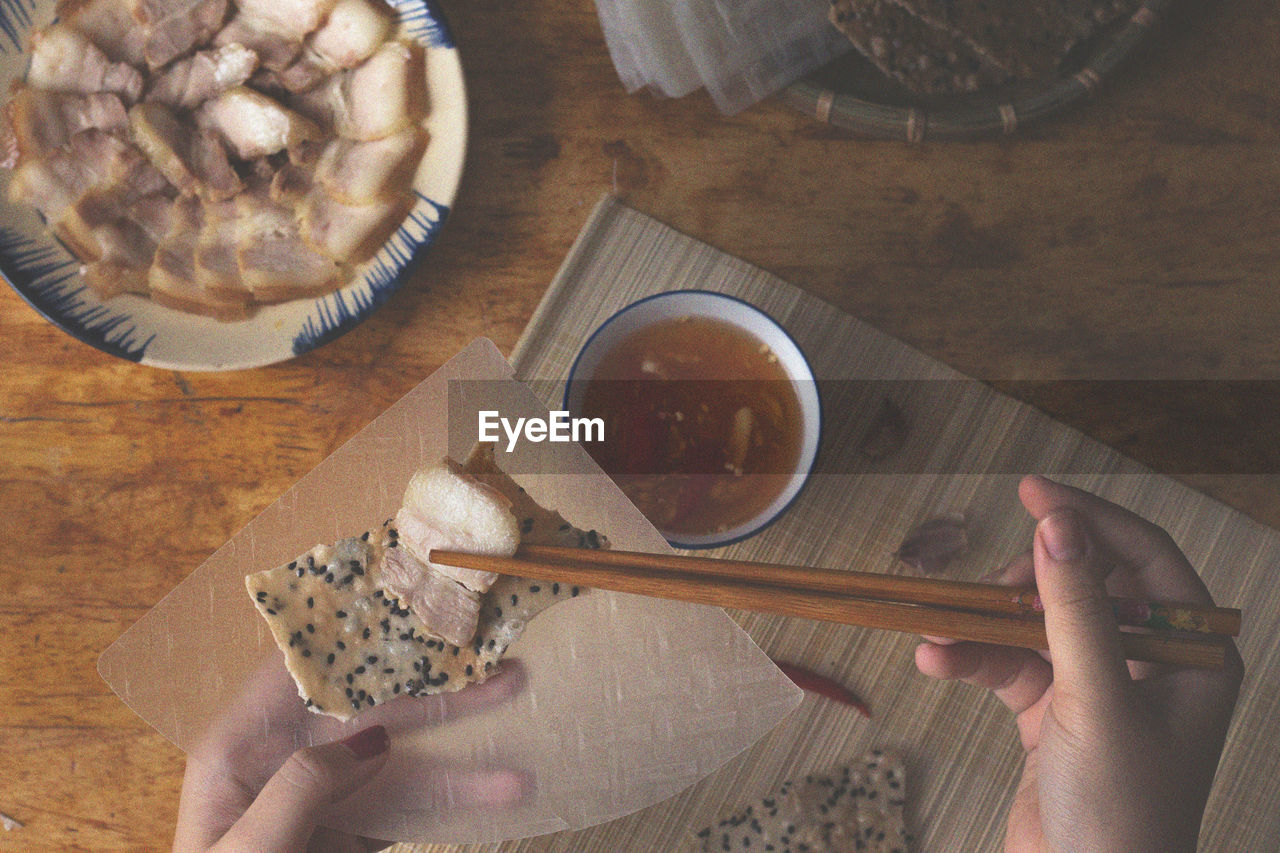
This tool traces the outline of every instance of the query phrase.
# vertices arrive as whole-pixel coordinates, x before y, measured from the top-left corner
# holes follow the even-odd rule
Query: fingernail
[[[1059,562],[1071,562],[1079,559],[1084,555],[1085,547],[1083,532],[1078,521],[1070,511],[1060,511],[1045,517],[1040,524],[1040,534],[1050,557]]]
[[[376,725],[365,729],[339,741],[350,750],[358,760],[366,760],[374,757],[386,751],[389,746],[389,739],[385,727],[381,725]]]

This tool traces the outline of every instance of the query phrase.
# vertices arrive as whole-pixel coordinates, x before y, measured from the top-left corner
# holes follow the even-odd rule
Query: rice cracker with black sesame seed
[[[685,849],[693,851],[810,851],[828,853],[907,853],[910,839],[904,825],[905,775],[901,760],[880,750],[871,750],[855,763],[829,774],[808,776],[801,780],[785,783],[774,793],[749,806],[726,814],[715,824],[695,831]]]
[[[973,91],[1007,83],[1013,78],[1005,67],[953,35],[949,29],[933,26],[890,0],[833,0],[829,10],[829,17],[834,26],[846,35],[857,49],[882,72],[916,93],[928,95]]]
[[[381,575],[384,555],[401,547],[396,529],[390,520],[379,531],[315,547],[287,565],[246,576],[247,591],[269,627],[309,710],[347,720],[363,709],[403,695],[413,696],[455,691],[493,676],[509,646],[518,639],[529,619],[556,602],[587,592],[582,588],[502,575],[481,595],[474,638],[461,647],[433,635],[421,620],[382,586]],[[465,469],[509,498],[519,519],[532,519],[522,526],[522,543],[607,547],[607,540],[595,532],[576,529],[559,515],[538,505],[494,463],[491,452],[481,448],[469,461]]]

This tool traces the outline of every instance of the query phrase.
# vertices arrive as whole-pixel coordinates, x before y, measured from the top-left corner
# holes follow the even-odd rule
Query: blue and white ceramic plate
[[[242,369],[274,363],[303,354],[346,333],[385,302],[407,277],[437,236],[453,202],[463,170],[467,131],[466,96],[461,64],[448,24],[433,0],[385,0],[397,11],[402,34],[417,40],[426,50],[425,84],[431,111],[425,125],[431,137],[414,179],[415,206],[399,229],[346,286],[324,297],[261,307],[252,318],[228,323],[177,311],[132,294],[101,301],[82,284],[79,261],[48,233],[34,210],[7,201],[8,172],[0,176],[0,273],[25,300],[51,322],[82,341],[121,358],[165,369],[204,371]],[[26,73],[27,61],[24,50],[29,32],[47,25],[54,17],[55,0],[0,0],[0,92]]]

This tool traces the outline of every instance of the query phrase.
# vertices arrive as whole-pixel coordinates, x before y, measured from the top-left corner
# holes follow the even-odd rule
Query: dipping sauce
[[[583,445],[643,513],[664,534],[705,535],[727,530],[755,518],[779,496],[794,475],[803,437],[801,406],[792,382],[769,347],[750,334],[726,322],[703,317],[684,317],[655,323],[629,335],[603,356],[584,390],[579,415],[604,419],[604,440]]]

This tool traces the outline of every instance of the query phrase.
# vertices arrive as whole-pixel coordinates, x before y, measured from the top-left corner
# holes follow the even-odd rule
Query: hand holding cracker
[[[1038,522],[1030,560],[1015,561],[1005,572],[1005,583],[1037,585],[1044,603],[1050,653],[930,639],[917,648],[916,664],[923,673],[989,688],[1014,712],[1026,755],[1023,775],[1010,811],[1005,849],[1009,851],[1195,851],[1203,813],[1243,675],[1242,660],[1232,644],[1223,670],[1185,669],[1124,662],[1116,623],[1107,595],[1212,605],[1212,598],[1190,564],[1164,530],[1122,508],[1080,490],[1039,477],[1027,477],[1018,488],[1022,503]]]
[[[308,713],[298,700],[295,685],[275,654],[253,676],[241,697],[217,722],[188,758],[173,849],[177,853],[240,851],[355,853],[382,849],[390,844],[319,826],[330,806],[370,785],[388,763],[408,758],[396,751],[396,733],[448,722],[507,701],[522,689],[525,680],[519,662],[510,661],[499,675],[464,692],[433,696],[369,709],[355,726],[345,726],[332,718]],[[449,788],[449,801],[458,809],[511,805],[521,799],[529,783],[526,772],[509,767],[466,772],[414,757],[412,774],[400,771],[399,793],[411,801],[422,792],[403,790],[419,786]],[[299,736],[316,745],[299,748]]]

